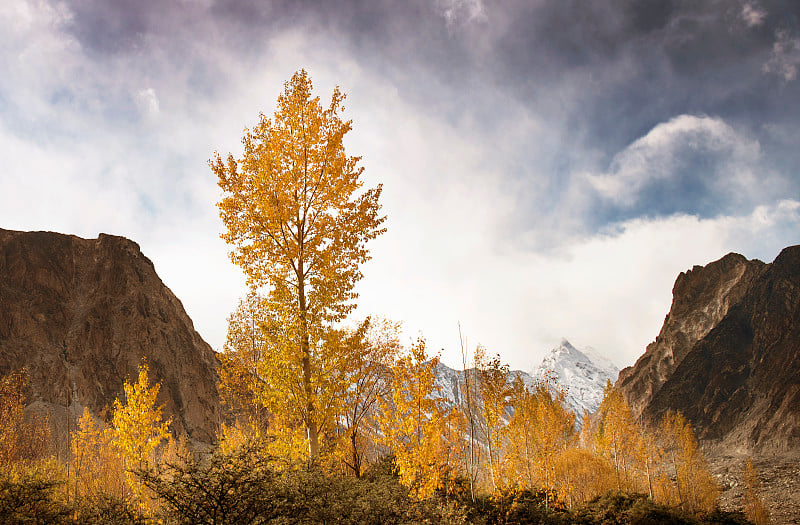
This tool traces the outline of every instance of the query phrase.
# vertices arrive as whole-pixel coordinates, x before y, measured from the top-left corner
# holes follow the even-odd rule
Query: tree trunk
[[[303,384],[307,400],[306,411],[306,428],[309,445],[309,458],[314,461],[319,455],[319,441],[318,430],[315,419],[315,408],[313,400],[313,391],[311,385],[311,369],[309,351],[308,335],[304,335],[302,344],[303,348],[302,369],[303,367]]]
[[[304,286],[304,279],[298,278],[298,284],[299,306],[300,311],[301,331],[301,359],[303,378],[303,386],[306,397],[306,410],[305,421],[309,450],[309,460],[315,460],[319,455],[319,438],[315,415],[315,407],[313,397],[311,366],[310,346],[307,313],[307,309]],[[299,276],[303,275],[302,258],[299,262]]]
[[[353,471],[356,478],[361,478],[361,456],[358,451],[357,442],[357,434],[355,428],[351,433],[350,437],[351,441],[352,451],[352,463],[351,467]]]

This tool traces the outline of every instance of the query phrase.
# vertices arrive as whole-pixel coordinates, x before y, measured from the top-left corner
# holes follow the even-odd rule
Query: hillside
[[[747,260],[740,255],[730,254],[704,267],[698,267],[678,276],[673,291],[673,303],[659,335],[633,367],[622,370],[617,386],[625,395],[637,415],[653,421],[670,409],[682,411],[693,423],[699,438],[707,442],[723,445],[727,450],[780,452],[800,449],[800,245],[783,250],[771,265]]]
[[[172,431],[209,443],[215,435],[220,413],[215,370],[217,360],[213,351],[195,330],[181,303],[159,278],[151,261],[142,254],[137,244],[125,238],[102,234],[95,240],[48,232],[20,232],[0,229],[0,375],[26,366],[31,378],[31,394],[28,410],[47,412],[62,439],[66,424],[65,406],[74,418],[87,406],[95,415],[103,415],[121,393],[124,380],[135,380],[138,365],[145,358],[154,379],[163,382],[158,400],[165,405],[165,417],[173,417]]]

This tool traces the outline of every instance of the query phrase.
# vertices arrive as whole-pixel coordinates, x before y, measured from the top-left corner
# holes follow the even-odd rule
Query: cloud
[[[744,3],[740,16],[743,21],[745,22],[748,27],[753,27],[762,25],[768,13],[754,1],[749,1]]]
[[[558,344],[561,337],[569,338],[574,344],[592,346],[622,366],[632,364],[657,334],[670,305],[672,285],[678,274],[697,264],[706,264],[733,251],[771,261],[782,247],[796,240],[795,232],[800,225],[800,201],[784,201],[756,208],[751,214],[707,219],[686,215],[624,221],[603,234],[565,239],[561,250],[547,254],[520,249],[500,252],[490,250],[495,239],[479,232],[446,264],[441,263],[450,246],[432,249],[425,236],[425,224],[417,224],[419,239],[411,251],[378,250],[361,287],[361,310],[403,321],[408,339],[423,332],[433,350],[443,349],[443,360],[452,366],[459,364],[458,322],[468,339],[470,348],[481,342],[492,352],[498,352],[515,368],[529,369],[538,363],[546,351]],[[439,238],[460,234],[461,230],[444,223]]]
[[[587,174],[586,179],[602,198],[622,210],[632,210],[636,213],[663,215],[686,213],[711,216],[749,202],[750,198],[762,193],[767,177],[757,175],[761,153],[759,141],[738,131],[721,119],[707,116],[681,115],[655,127],[614,156],[608,171],[600,174]]]
[[[63,33],[63,29],[72,19],[70,11],[61,4],[52,5],[46,2],[30,2],[23,0],[12,0],[0,3],[0,24],[4,29],[0,33],[0,67],[4,71],[0,78],[0,107],[3,111],[5,125],[20,122],[27,122],[52,118],[48,101],[59,100],[66,102],[72,95],[66,87],[81,79],[74,71],[76,53],[79,49],[77,42]]]
[[[458,320],[472,343],[483,342],[517,367],[529,367],[563,336],[613,355],[620,365],[632,361],[656,333],[669,303],[669,291],[677,272],[736,250],[749,256],[774,257],[778,248],[796,240],[798,188],[778,184],[792,178],[795,164],[778,162],[765,143],[787,150],[794,144],[765,140],[760,127],[766,116],[781,115],[768,129],[786,139],[798,130],[794,96],[758,72],[773,43],[773,13],[745,37],[730,32],[713,6],[663,4],[663,9],[647,10],[649,4],[599,0],[586,7],[573,2],[529,2],[487,5],[478,1],[412,0],[391,4],[266,2],[153,2],[12,0],[0,3],[0,65],[7,74],[0,77],[0,154],[3,160],[0,226],[21,229],[52,229],[92,237],[102,231],[134,238],[194,319],[198,330],[217,349],[224,341],[227,317],[244,291],[240,271],[227,260],[217,212],[218,189],[205,161],[214,151],[239,153],[242,128],[255,123],[259,111],[270,113],[283,82],[300,66],[308,69],[323,100],[337,83],[348,95],[346,116],[355,124],[346,141],[349,152],[362,156],[368,186],[383,183],[388,233],[371,244],[374,259],[364,266],[359,312],[403,320],[411,338],[419,330],[456,365]]]
[[[458,24],[465,24],[477,21],[486,21],[486,8],[482,0],[436,0],[436,6],[447,22],[448,27]]]
[[[800,66],[800,39],[793,37],[787,30],[780,30],[776,32],[776,40],[773,45],[772,51],[769,61],[764,64],[763,69],[765,73],[776,75],[785,82],[789,82],[795,80],[797,76],[798,66]]]
[[[138,91],[136,94],[136,100],[142,114],[149,118],[153,118],[160,113],[160,107],[158,98],[154,89],[152,88],[147,88]]]

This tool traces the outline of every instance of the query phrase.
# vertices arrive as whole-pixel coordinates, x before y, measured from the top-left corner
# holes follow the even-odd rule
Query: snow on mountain
[[[604,388],[607,381],[615,382],[620,370],[609,360],[590,347],[580,351],[563,338],[560,345],[550,351],[531,375],[535,378],[542,378],[549,373],[555,375],[559,385],[567,390],[566,401],[568,408],[574,412],[580,419],[585,411],[594,412],[600,405],[602,401]]]
[[[566,390],[566,407],[576,414],[578,426],[585,411],[594,412],[602,401],[604,388],[608,380],[615,382],[620,370],[609,360],[590,347],[580,351],[564,338],[560,344],[546,355],[541,364],[529,373],[524,371],[511,371],[509,375],[509,383],[518,375],[522,378],[525,384],[530,386],[549,375],[554,375],[560,386]],[[465,376],[463,371],[452,369],[440,362],[435,369],[435,383],[439,388],[439,396],[451,405],[463,405],[465,401]],[[475,374],[469,373],[469,379],[474,380]]]
[[[463,371],[453,369],[444,364],[439,362],[434,370],[435,376],[435,384],[439,389],[438,396],[444,399],[448,405],[456,406],[460,406],[462,402],[462,392],[466,390],[465,386],[465,375]],[[475,375],[470,373],[470,379]]]

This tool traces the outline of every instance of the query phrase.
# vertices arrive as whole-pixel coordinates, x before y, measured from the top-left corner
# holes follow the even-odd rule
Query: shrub
[[[141,513],[138,506],[127,500],[114,496],[100,495],[80,502],[75,512],[75,523],[90,525],[143,525],[149,522]]]
[[[63,502],[57,490],[63,483],[38,467],[31,467],[22,469],[4,469],[0,474],[0,523],[65,523],[71,512],[70,507]]]

